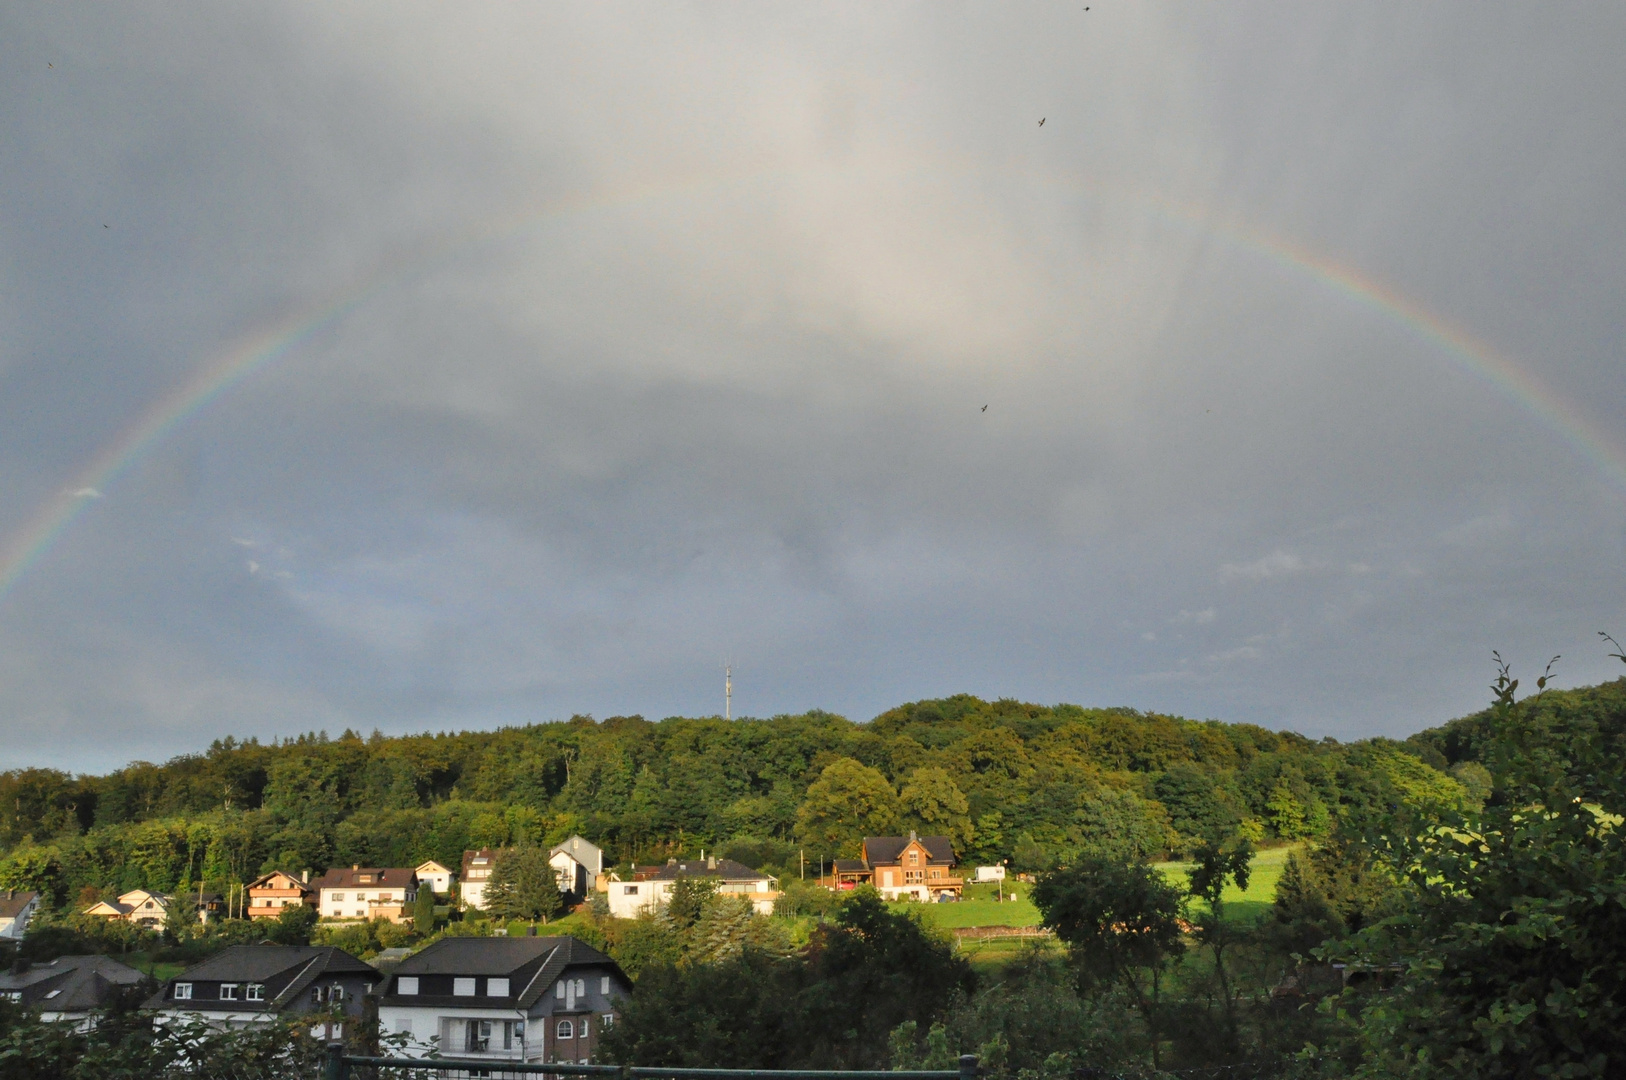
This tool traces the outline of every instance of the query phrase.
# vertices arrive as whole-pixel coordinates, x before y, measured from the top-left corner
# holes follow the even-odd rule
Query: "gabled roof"
[[[109,915],[122,916],[128,914],[134,907],[115,901],[100,901],[83,911],[84,915]]]
[[[602,849],[578,835],[573,835],[566,840],[550,849],[549,856],[563,852],[593,873],[603,872],[604,861]]]
[[[444,938],[401,962],[394,970],[395,976],[421,976],[430,975],[515,977],[516,973],[524,973],[523,982],[511,986],[519,1008],[528,1008],[550,989],[560,974],[569,968],[589,965],[606,969],[628,986],[632,983],[612,958],[574,937],[542,937]],[[437,1002],[438,998],[418,994],[413,1000],[426,1003]],[[469,999],[446,999],[464,1007],[471,1004]],[[539,959],[543,962],[532,971],[523,972]]]
[[[38,1007],[49,1012],[82,1012],[106,1006],[118,989],[137,986],[148,980],[145,974],[106,956],[90,955],[86,956],[66,956],[29,966],[25,971],[0,973],[0,991],[21,991],[21,1003],[26,1007]]]
[[[950,864],[954,862],[951,838],[943,836],[901,837],[864,837],[864,855],[870,866],[896,864],[902,853],[912,842],[917,841],[927,850],[929,863],[943,863]]]
[[[352,867],[330,869],[319,878],[309,883],[309,887],[313,890],[333,888],[409,888],[416,880],[416,871],[411,868]]]
[[[0,918],[16,918],[31,903],[37,899],[39,894],[35,891],[21,891],[7,890],[0,898]]]
[[[433,873],[450,873],[452,869],[439,863],[438,861],[431,859],[424,862],[415,867],[415,872],[420,873],[427,871]]]
[[[298,875],[285,871],[274,871],[263,875],[248,884],[247,889],[251,892],[256,889],[271,889],[296,888],[308,893],[312,891],[312,887],[300,879]],[[278,877],[287,879],[288,885],[274,885],[270,883]]]
[[[275,1011],[295,999],[313,982],[320,978],[338,975],[355,975],[374,983],[382,976],[377,970],[340,949],[324,946],[239,945],[230,947],[185,970],[145,1003],[148,1008],[212,1009]],[[290,979],[272,1000],[264,1002],[188,1000],[182,1004],[166,999],[167,986],[178,982],[225,983],[271,983],[279,980],[279,976]]]
[[[488,868],[493,865],[497,857],[504,849],[483,848],[475,850],[467,850],[463,853],[461,870],[465,879],[472,864],[477,860],[484,860],[482,865]]]
[[[709,858],[704,860],[670,860],[664,865],[653,868],[638,868],[637,880],[674,880],[680,877],[718,878],[727,881],[755,881],[772,880],[771,876],[752,869],[734,860]]]

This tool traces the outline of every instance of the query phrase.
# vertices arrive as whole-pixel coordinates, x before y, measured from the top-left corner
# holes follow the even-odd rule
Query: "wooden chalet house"
[[[278,918],[285,907],[302,905],[317,906],[317,893],[308,882],[308,873],[297,877],[289,872],[275,871],[258,878],[247,886],[247,915],[250,920]]]
[[[836,860],[834,868],[837,889],[850,889],[859,884],[871,884],[888,900],[908,899],[922,901],[960,900],[965,882],[956,874],[952,843],[948,837],[938,836],[921,837],[912,831],[907,837],[868,837],[864,838],[861,858],[857,860]]]

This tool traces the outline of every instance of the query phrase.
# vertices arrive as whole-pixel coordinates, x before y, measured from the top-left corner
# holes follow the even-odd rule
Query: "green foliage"
[[[897,795],[884,775],[879,771],[851,758],[840,758],[826,766],[809,788],[797,816],[798,835],[814,852],[823,857],[855,857],[863,836],[892,834],[898,828],[900,808]]]
[[[1165,971],[1183,954],[1182,925],[1185,906],[1180,890],[1147,864],[1120,860],[1107,856],[1092,856],[1073,866],[1043,876],[1032,895],[1048,926],[1067,944],[1078,987],[1087,994],[1115,990],[1126,993],[1136,1006],[1146,1028],[1154,1065],[1159,1063],[1165,1021],[1163,995]]]
[[[548,921],[564,911],[564,899],[559,889],[557,876],[548,861],[545,849],[526,843],[520,846],[501,850],[494,860],[484,895],[486,912],[494,919],[505,920]]]
[[[1360,1075],[1433,1077],[1614,1076],[1626,1067],[1626,840],[1621,825],[1626,808],[1626,774],[1620,755],[1618,715],[1593,724],[1558,724],[1538,700],[1515,703],[1516,682],[1502,664],[1493,690],[1498,700],[1475,746],[1495,780],[1484,808],[1442,815],[1411,830],[1372,831],[1367,840],[1404,885],[1400,912],[1369,927],[1340,951],[1379,970],[1398,964],[1404,972],[1395,991],[1367,1003],[1354,1033]]]
[[[271,921],[268,927],[267,937],[278,944],[289,945],[308,945],[319,920],[319,913],[316,907],[304,903],[282,907],[276,919]]]
[[[706,905],[716,894],[720,881],[715,878],[683,875],[677,878],[664,906],[664,915],[677,931],[686,931],[695,926],[701,918]]]
[[[415,895],[412,918],[415,931],[423,937],[433,933],[436,919],[435,910],[435,895],[428,883],[421,883]]]
[[[766,942],[727,930],[749,924],[741,898],[719,895],[708,899],[705,912],[692,928],[692,942],[683,959],[651,961],[642,967],[636,995],[624,1005],[616,1026],[605,1033],[601,1054],[608,1060],[643,1065],[735,1067],[872,1068],[886,1064],[888,1033],[906,1021],[929,1025],[956,997],[972,990],[970,970],[951,948],[909,917],[889,911],[872,889],[861,890],[845,900],[834,921],[820,928],[806,951],[787,955],[782,942]],[[727,931],[728,948],[714,948],[716,936]]]

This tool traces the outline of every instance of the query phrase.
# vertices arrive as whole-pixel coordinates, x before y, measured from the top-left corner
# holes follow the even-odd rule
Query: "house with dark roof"
[[[9,971],[0,973],[0,997],[38,1015],[45,1021],[70,1021],[87,1028],[94,1023],[94,1014],[113,1005],[122,992],[131,992],[151,982],[146,974],[106,956],[61,956],[53,960],[35,963],[20,961]]]
[[[913,832],[906,837],[865,837],[860,860],[835,860],[834,875],[838,889],[854,887],[858,884],[871,884],[888,900],[958,900],[963,893],[964,881],[954,873],[955,863],[951,839],[943,836],[922,837]]]
[[[385,919],[398,924],[409,922],[419,883],[414,868],[381,868],[356,866],[331,869],[308,886],[316,893],[318,910],[324,920],[362,920]]]
[[[624,918],[634,918],[643,913],[656,911],[668,899],[677,880],[684,877],[717,879],[719,893],[747,895],[757,913],[770,914],[779,895],[776,879],[733,860],[707,857],[689,860],[669,859],[665,865],[636,867],[632,881],[628,882],[612,876],[608,883],[607,897],[612,915]]]
[[[38,907],[39,895],[38,891],[23,891],[8,889],[0,897],[0,939],[17,940],[23,937],[29,920]]]
[[[284,1015],[311,1015],[319,1018],[322,1038],[342,1037],[344,1021],[360,1019],[368,990],[382,977],[374,968],[338,948],[311,946],[241,945],[228,948],[191,967],[164,984],[143,1006],[168,1019],[202,1019],[221,1027],[243,1027]]]
[[[410,1041],[403,1056],[416,1056],[434,1049],[448,1057],[587,1063],[603,1030],[614,1024],[619,1002],[632,992],[630,980],[612,958],[572,937],[457,937],[441,939],[397,965],[384,984],[377,1008],[381,1033],[407,1036]]]

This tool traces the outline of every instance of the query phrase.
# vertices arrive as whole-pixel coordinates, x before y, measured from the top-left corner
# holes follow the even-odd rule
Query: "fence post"
[[[977,1055],[960,1055],[959,1062],[959,1080],[977,1080],[979,1068]]]
[[[328,1044],[327,1049],[327,1056],[324,1069],[324,1080],[349,1080],[349,1065],[344,1059],[344,1043],[335,1041]]]

